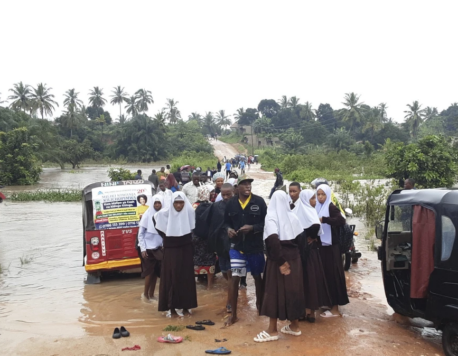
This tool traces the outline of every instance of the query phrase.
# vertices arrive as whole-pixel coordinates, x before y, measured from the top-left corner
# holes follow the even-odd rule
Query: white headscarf
[[[171,206],[172,196],[173,192],[169,189],[164,190],[166,191],[159,190],[157,194],[163,197],[163,205],[162,209],[167,209]]]
[[[165,208],[164,207],[164,200],[162,195],[158,194],[154,195],[152,200],[153,202],[152,204],[146,211],[143,215],[139,223],[139,227],[141,227],[146,228],[148,233],[158,234],[158,233],[154,225],[153,218],[153,217],[157,212],[159,212],[154,209],[154,204],[157,200],[161,203],[162,207],[161,209]]]
[[[264,234],[263,239],[267,239],[271,234],[278,234],[279,240],[284,241],[294,239],[303,232],[301,225],[298,218],[291,210],[289,203],[289,196],[283,191],[276,191],[273,195],[268,206],[267,213],[265,220]]]
[[[330,187],[325,184],[321,184],[317,189],[317,200],[316,209],[319,218],[324,217],[329,217],[330,215],[329,211],[329,207],[331,203],[331,196],[332,192]],[[320,237],[321,237],[321,241],[324,246],[332,245],[332,236],[331,227],[329,224],[323,223],[322,226],[323,232]],[[326,194],[326,200],[322,205],[318,200],[318,191],[321,190]]]
[[[172,193],[171,205],[167,209],[163,209],[155,214],[156,226],[157,229],[165,233],[166,236],[173,236],[175,237],[187,235],[195,228],[195,212],[185,194],[180,191]],[[184,206],[181,212],[176,211],[173,205],[173,201],[184,201]]]
[[[315,224],[321,225],[317,212],[314,207],[310,206],[310,199],[316,193],[312,190],[309,189],[300,191],[299,200],[295,203],[296,207],[293,211],[298,217],[304,230]]]

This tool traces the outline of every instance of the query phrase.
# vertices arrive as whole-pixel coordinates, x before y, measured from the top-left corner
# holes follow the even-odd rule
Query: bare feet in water
[[[230,326],[235,323],[239,320],[238,318],[233,316],[234,315],[229,315],[225,323],[225,326]]]

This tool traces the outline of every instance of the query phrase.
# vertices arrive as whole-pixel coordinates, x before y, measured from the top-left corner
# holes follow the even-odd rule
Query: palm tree
[[[305,121],[315,121],[316,115],[316,113],[314,109],[312,109],[312,104],[307,101],[306,103],[302,105],[301,113],[301,117],[304,118]]]
[[[224,128],[225,127],[230,125],[231,124],[231,120],[228,118],[230,117],[225,114],[225,110],[220,110],[216,113],[216,117],[215,117],[217,125]]]
[[[216,132],[215,125],[215,120],[213,116],[212,112],[207,112],[204,117],[203,120],[203,124],[202,128],[206,129],[208,133],[208,134],[212,135]]]
[[[104,114],[101,114],[100,116],[95,119],[95,121],[101,125],[101,141],[103,144],[103,127],[106,123],[106,120]]]
[[[13,85],[13,89],[9,89],[13,94],[8,97],[8,100],[13,100],[9,107],[15,110],[20,110],[25,111],[30,109],[31,93],[31,89],[29,85],[25,85],[21,82],[17,83]]]
[[[294,96],[292,97],[291,97],[287,105],[292,108],[294,109],[295,108],[299,105],[300,99],[295,96]]]
[[[64,106],[68,108],[66,109],[69,111],[73,111],[82,107],[83,103],[82,100],[78,99],[78,97],[79,93],[75,92],[75,89],[69,89],[64,95],[65,99],[64,100]]]
[[[278,99],[278,104],[280,105],[282,109],[284,109],[288,108],[289,104],[289,100],[288,100],[287,96],[283,95],[281,99],[279,101]]]
[[[425,108],[424,112],[424,116],[425,120],[429,120],[434,118],[438,116],[438,111],[436,107],[432,107],[432,108],[428,106],[428,107]]]
[[[66,127],[71,130],[70,131],[70,137],[72,137],[73,128],[74,129],[78,129],[83,123],[87,121],[87,118],[85,113],[84,110],[80,109],[76,109],[75,111],[71,105],[69,106],[73,109],[67,111],[63,117],[61,118],[63,119],[62,126]]]
[[[103,107],[106,103],[107,101],[103,96],[103,90],[101,89],[97,86],[92,89],[89,93],[89,102],[91,106],[95,108],[99,108]]]
[[[137,97],[135,96],[131,96],[131,98],[126,100],[127,104],[125,107],[126,110],[127,108],[127,113],[134,117],[138,115],[138,108]]]
[[[119,124],[123,124],[127,122],[127,117],[125,115],[121,114],[118,119]]]
[[[113,105],[119,104],[119,108],[120,112],[119,116],[121,119],[121,113],[122,115],[121,109],[121,105],[128,100],[128,94],[123,90],[125,89],[119,86],[115,87],[114,87],[112,92],[111,99],[110,103]]]
[[[415,138],[417,137],[419,127],[424,120],[425,114],[425,109],[421,109],[421,106],[418,101],[415,101],[411,104],[413,105],[407,104],[409,110],[403,112],[407,115],[405,115],[406,122],[410,129],[412,137]]]
[[[166,117],[169,121],[171,123],[176,123],[180,118],[181,120],[181,114],[178,108],[177,109],[177,104],[180,102],[173,100],[175,99],[167,99],[166,105],[167,106],[162,109],[166,111]]]
[[[243,107],[238,109],[237,110],[235,114],[234,113],[234,118],[238,121],[245,113],[245,111]]]
[[[376,107],[367,111],[366,116],[366,121],[364,126],[362,130],[364,132],[369,132],[370,134],[371,141],[373,140],[375,133],[379,131],[381,129],[382,125],[382,116],[380,107]]]
[[[387,113],[386,111],[388,107],[386,103],[381,103],[378,105],[378,109],[380,110],[381,121],[383,122],[387,122]]]
[[[192,112],[188,117],[188,121],[195,121],[200,125],[202,125],[203,120],[202,116],[198,113],[196,112]]]
[[[154,103],[154,101],[151,93],[152,92],[145,89],[139,89],[135,94],[138,100],[137,104],[138,106],[138,111],[140,112],[144,112],[148,111],[148,104],[150,104]]]
[[[52,116],[54,109],[54,105],[59,106],[57,102],[53,100],[54,95],[50,93],[51,88],[47,88],[45,83],[38,83],[37,88],[33,88],[33,93],[32,91],[31,97],[33,104],[33,108],[39,110],[41,115],[41,118],[44,119],[44,114]]]
[[[352,92],[353,93],[346,93],[344,99],[345,100],[342,104],[346,106],[346,108],[342,109],[342,121],[350,123],[350,132],[352,129],[356,123],[362,123],[364,117],[362,112],[361,107],[364,103],[359,103],[360,96]]]

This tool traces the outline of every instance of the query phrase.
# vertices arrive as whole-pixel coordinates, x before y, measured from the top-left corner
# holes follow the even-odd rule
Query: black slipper
[[[196,324],[203,325],[215,325],[215,323],[210,320],[204,320],[202,321],[197,321]]]
[[[129,337],[130,335],[130,334],[126,329],[124,326],[121,326],[120,330],[122,338],[123,337]]]
[[[189,325],[185,327],[192,330],[200,331],[203,330],[206,330],[204,329],[206,328],[201,325]]]
[[[310,314],[309,313],[306,317],[306,320],[310,323],[315,323],[315,316],[313,316]]]
[[[115,328],[113,333],[112,338],[117,339],[121,338],[121,334],[119,328]]]

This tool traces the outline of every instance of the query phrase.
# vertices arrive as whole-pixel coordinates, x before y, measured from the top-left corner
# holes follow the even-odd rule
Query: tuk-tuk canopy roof
[[[145,184],[150,185],[152,188],[154,192],[155,190],[154,185],[150,181],[141,179],[139,180],[132,180],[109,182],[99,182],[93,183],[85,187],[82,192],[85,199],[86,200],[92,200],[92,189],[100,187],[105,187],[134,185]]]
[[[434,207],[439,205],[444,204],[458,205],[458,190],[452,189],[438,188],[440,189],[401,190],[397,190],[393,192],[390,196],[388,203],[390,204],[409,205],[428,205]]]

